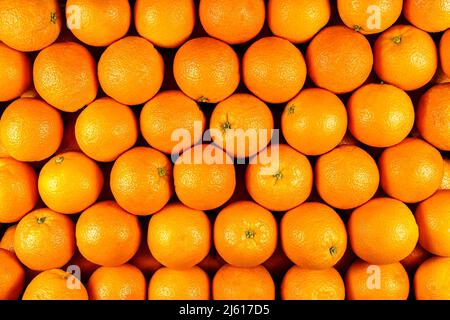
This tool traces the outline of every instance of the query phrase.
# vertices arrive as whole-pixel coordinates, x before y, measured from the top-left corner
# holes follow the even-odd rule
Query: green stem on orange
[[[401,36],[396,36],[392,38],[392,41],[396,44],[400,44],[402,39]]]
[[[255,232],[251,230],[247,230],[245,233],[246,238],[249,239],[253,239],[255,235]]]
[[[46,217],[38,217],[36,220],[38,224],[42,224],[46,221]]]
[[[329,250],[330,254],[333,256],[337,254],[337,248],[334,246],[332,246]]]
[[[62,157],[59,157],[55,160],[56,164],[60,164],[64,162],[65,158],[64,160],[64,157],[60,156]]]

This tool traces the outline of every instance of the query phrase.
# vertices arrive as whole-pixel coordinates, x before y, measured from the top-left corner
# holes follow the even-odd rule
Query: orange
[[[122,265],[131,259],[138,250],[141,239],[141,231],[139,222],[137,217],[123,210],[114,201],[104,201],[96,204],[83,212],[80,216],[76,225],[76,240],[79,251],[88,260],[96,264],[109,267]]]
[[[247,189],[250,195],[257,203],[270,210],[275,211],[285,211],[293,208],[304,202],[309,196],[312,190],[313,176],[311,165],[307,157],[285,144],[273,145],[266,150],[259,154],[255,161],[251,161],[247,168],[245,177]]]
[[[427,251],[418,243],[413,251],[407,257],[400,261],[403,266],[406,270],[409,273],[413,274],[422,263],[431,257],[431,254]]]
[[[14,253],[14,240],[15,232],[17,227],[17,223],[7,228],[4,233],[0,241],[0,249],[3,249],[8,251],[12,253]]]
[[[0,85],[2,89],[0,93],[0,101],[8,101],[18,97],[27,90],[31,83],[32,79],[32,74],[30,61],[28,57],[25,53],[17,51],[1,43],[0,44]]]
[[[348,102],[349,125],[349,129],[355,138],[367,145],[380,148],[392,146],[399,143],[405,139],[412,130],[414,123],[414,107],[411,99],[406,92],[394,86],[386,84],[369,84],[360,88],[353,93]]]
[[[444,151],[450,151],[450,83],[449,83],[432,86],[421,98],[417,110],[417,127],[422,137],[437,148]]]
[[[37,177],[32,167],[27,164],[8,158],[0,158],[0,223],[11,223],[19,221],[23,216],[34,208],[38,200]]]
[[[447,30],[442,36],[440,42],[439,50],[440,54],[440,58],[441,66],[443,71],[447,77],[450,77],[450,53],[449,55],[450,49],[450,30]]]
[[[306,55],[306,60],[308,68],[308,74],[316,85],[329,90],[335,93],[345,93],[353,91],[360,86],[366,81],[372,70],[373,60],[372,49],[367,39],[362,35],[344,26],[332,26],[324,29],[315,36],[308,47]]]
[[[235,169],[231,158],[224,152],[212,144],[208,145],[198,145],[186,151],[176,160],[173,173],[174,177],[175,191],[180,201],[187,206],[199,210],[211,210],[219,207],[229,200],[233,194],[236,184]]]
[[[257,98],[249,94],[235,94],[221,102],[215,107],[210,119],[210,133],[215,144],[222,148],[230,154],[238,158],[246,158],[254,155],[266,147],[270,142],[274,126],[274,121],[271,111],[267,105]]]
[[[133,147],[137,140],[138,136],[138,126],[136,118],[134,114],[130,108],[110,98],[101,98],[92,103],[80,113],[76,121],[75,132],[77,142],[82,151],[94,160],[102,162],[110,162],[115,160],[124,152]]]
[[[222,258],[228,263],[234,266],[241,267],[255,267],[266,261],[274,252],[277,245],[277,224],[275,219],[271,212],[260,206],[250,201],[240,201],[231,204],[221,210],[216,219],[214,225],[214,244],[216,249]]]
[[[46,159],[56,152],[61,143],[63,135],[63,122],[59,112],[40,99],[34,99],[25,98],[16,100],[7,107],[3,113],[0,124],[0,137],[3,146],[8,154],[12,157],[20,161],[40,161]]]
[[[220,102],[232,94],[238,86],[240,80],[239,59],[234,50],[228,45],[222,41],[207,37],[200,37],[188,41],[178,50],[175,56],[173,64],[173,71],[176,82],[180,88],[186,95],[199,102],[212,103]]]
[[[22,292],[25,282],[25,272],[23,268],[20,263],[14,255],[14,254],[4,249],[0,249],[0,300],[17,300]]]
[[[211,226],[208,216],[202,211],[191,209],[179,203],[173,203],[168,205],[150,218],[148,229],[148,245],[153,256],[163,265],[170,268],[179,269],[185,269],[193,267],[202,261],[209,253],[211,246]]]
[[[450,258],[436,257],[432,257],[424,262],[418,269],[415,274],[413,283],[414,287],[414,293],[417,300],[450,300]]]
[[[345,291],[344,282],[336,269],[332,268],[321,270],[313,270],[303,269],[297,266],[293,266],[286,274],[283,279],[281,286],[281,298],[284,300],[345,300]]]
[[[134,16],[136,28],[139,34],[159,47],[170,48],[174,48],[179,46],[189,38],[194,28],[196,16],[194,1],[190,0],[159,1],[157,0],[137,0],[134,9]]]
[[[172,173],[172,165],[169,160],[165,155],[154,149],[145,147],[136,147],[121,155],[114,164],[111,173],[110,182],[111,190],[118,204],[128,212],[138,215],[150,215],[162,209],[171,197],[173,192]]]
[[[24,300],[88,300],[88,294],[86,289],[82,283],[74,276],[60,269],[53,269],[42,272],[31,281],[26,289],[22,298]]]
[[[440,32],[450,28],[450,9],[448,1],[436,0],[429,0],[425,1],[419,0],[405,0],[404,3],[403,13],[405,17],[411,24],[427,32]]]
[[[408,91],[419,89],[431,81],[437,69],[438,59],[436,46],[430,35],[421,30],[409,25],[396,25],[381,34],[374,44],[374,69],[379,78],[388,83]]]
[[[98,74],[100,85],[106,94],[121,103],[127,105],[136,105],[144,103],[151,99],[159,90],[162,84],[164,76],[164,60],[158,51],[154,48],[153,44],[144,38],[133,36],[129,36],[119,40],[108,47],[103,53],[98,64]]]
[[[226,0],[201,0],[199,6],[199,15],[200,21],[204,29],[210,36],[221,40],[230,44],[239,44],[244,43],[254,38],[262,30],[265,20],[265,4],[263,0],[246,0],[242,1]]]
[[[102,190],[104,182],[103,173],[95,162],[83,154],[78,152],[67,152],[56,156],[48,161],[41,170],[38,181],[39,194],[46,205],[51,209],[61,213],[72,214],[79,213],[94,203],[98,198]]]
[[[247,50],[244,55],[242,63],[243,76],[243,80],[248,89],[254,94],[262,100],[269,103],[283,103],[293,98],[302,88],[305,82],[306,76],[306,66],[304,58],[300,50],[287,40],[276,37],[265,37],[254,42]]]
[[[308,41],[327,24],[330,18],[331,12],[330,4],[329,0],[269,0],[268,5],[268,24],[273,34],[286,39],[293,43],[304,43]]]
[[[194,267],[182,270],[178,270],[162,267],[153,275],[150,281],[148,291],[148,300],[209,300],[210,296],[210,280],[207,274],[200,267]]]
[[[141,244],[137,252],[134,256],[130,261],[131,264],[135,266],[144,273],[145,276],[149,276],[153,274],[156,270],[160,269],[162,265],[154,258],[149,249],[147,242],[147,238],[141,240]]]
[[[440,189],[445,190],[450,190],[450,159],[444,159],[444,174],[440,187]]]
[[[224,265],[216,274],[213,279],[212,286],[212,294],[214,300],[275,300],[275,286],[272,278],[270,274],[263,266],[259,266],[251,268],[241,268],[228,265]]]
[[[116,267],[100,267],[90,277],[87,288],[89,296],[91,300],[145,300],[147,293],[147,286],[145,277],[139,269],[134,266],[125,263],[124,265]]]
[[[345,276],[346,296],[348,300],[406,300],[409,294],[410,286],[408,275],[402,265],[397,262],[392,264],[380,265],[372,265],[361,260],[357,260],[349,268]]]
[[[33,73],[34,84],[37,92],[46,102],[59,109],[66,112],[73,112],[77,111],[93,101],[96,97],[98,89],[96,62],[93,57],[87,49],[81,45],[73,42],[61,42],[53,45],[39,52],[34,62]]]
[[[0,40],[10,47],[20,51],[38,51],[50,45],[58,38],[62,25],[62,17],[57,0],[19,0],[12,2],[8,0],[0,0]]]
[[[443,175],[443,160],[441,154],[433,147],[424,141],[416,138],[408,138],[399,144],[388,148],[384,150],[378,162],[381,176],[381,185],[384,191],[390,196],[404,202],[411,203],[419,202],[429,197],[437,191],[441,183]]]
[[[65,12],[69,30],[81,41],[89,45],[102,47],[107,46],[124,36],[127,32],[130,26],[131,20],[131,8],[128,0],[106,0],[101,1],[91,0],[68,0],[66,4],[66,12]]]
[[[389,264],[397,262],[407,257],[415,249],[419,235],[419,229],[411,211],[405,204],[397,200],[389,198],[376,198],[356,209],[352,213],[348,222],[348,232],[352,249],[357,256],[366,261],[373,264]]]
[[[349,145],[342,145],[319,158],[315,167],[315,182],[318,193],[323,200],[334,208],[343,209],[351,209],[362,205],[373,197],[378,188],[379,182],[379,174],[377,166],[373,158],[365,151],[357,146]]]
[[[157,95],[144,105],[140,115],[140,127],[143,136],[150,146],[167,154],[176,154],[187,149],[201,140],[206,124],[206,118],[196,102],[180,91],[172,90],[158,93]]]
[[[303,89],[296,97],[287,104],[282,115],[281,124],[283,135],[288,143],[297,150],[307,155],[318,155],[326,153],[336,147],[342,141],[347,129],[347,113],[344,105],[340,99],[332,93],[326,90],[318,88]]]
[[[312,269],[325,269],[330,268],[336,264],[344,254],[347,246],[347,234],[344,223],[336,212],[331,208],[326,205],[315,202],[310,202],[302,204],[298,207],[287,212],[283,217],[280,224],[281,241],[283,249],[287,256],[297,265],[303,268]]]

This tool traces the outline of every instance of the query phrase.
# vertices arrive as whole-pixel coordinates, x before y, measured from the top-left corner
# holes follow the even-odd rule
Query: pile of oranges
[[[103,0],[0,0],[0,299],[143,299],[261,300],[282,299],[450,299],[450,0],[242,0]]]

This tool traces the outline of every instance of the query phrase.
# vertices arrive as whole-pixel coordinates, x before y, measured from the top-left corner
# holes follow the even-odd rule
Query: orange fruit
[[[153,44],[144,38],[133,36],[129,36],[119,40],[108,47],[103,53],[98,64],[98,74],[100,85],[106,94],[121,103],[127,105],[136,105],[144,103],[151,99],[160,90],[164,76],[164,60],[158,51],[154,48]]]
[[[349,129],[355,138],[367,145],[375,147],[388,147],[399,143],[405,139],[412,130],[414,123],[414,107],[411,99],[406,92],[394,86],[386,84],[369,84],[360,88],[353,93],[348,102]]]
[[[0,243],[0,249],[3,249],[8,251],[12,253],[14,253],[14,240],[15,232],[17,227],[17,223],[7,228],[1,238]]]
[[[286,39],[293,43],[304,43],[308,41],[327,24],[330,18],[331,12],[330,4],[329,0],[269,0],[268,5],[268,24],[273,34]]]
[[[171,197],[173,192],[172,179],[172,165],[169,160],[165,155],[154,149],[145,147],[136,147],[126,152],[119,157],[114,164],[111,173],[110,182],[111,190],[118,204],[128,212],[138,215],[150,215],[160,210],[164,207]]]
[[[124,36],[127,32],[130,26],[131,20],[131,8],[128,0],[106,0],[101,1],[89,0],[68,0],[66,4],[66,12],[65,12],[69,30],[81,41],[91,46],[96,46],[100,47],[107,46]]]
[[[31,83],[32,79],[32,74],[30,61],[28,57],[25,53],[10,48],[2,43],[0,43],[0,85],[2,89],[0,93],[0,101],[8,101],[17,98],[27,90]]]
[[[0,300],[17,300],[22,292],[25,282],[25,272],[22,266],[13,253],[10,252],[4,249],[0,249]]]
[[[261,152],[255,162],[251,161],[247,168],[245,177],[247,189],[250,195],[257,203],[270,210],[275,211],[285,211],[293,208],[304,202],[309,196],[311,192],[313,181],[313,175],[311,165],[307,157],[285,144],[270,146],[264,153],[264,156]]]
[[[277,245],[277,224],[275,219],[271,212],[260,206],[250,201],[240,201],[231,204],[222,209],[216,218],[214,225],[214,244],[217,251],[226,262],[234,266],[241,267],[255,267],[266,261],[274,252]]]
[[[153,256],[162,264],[167,267],[177,269],[185,269],[193,267],[202,261],[209,253],[211,246],[211,226],[208,216],[202,211],[192,209],[178,203],[173,203],[168,205],[150,218],[148,229],[148,245]]]
[[[139,269],[132,265],[126,264],[116,267],[100,267],[90,277],[87,288],[89,296],[91,300],[145,300],[147,293],[147,286],[145,277]]]
[[[60,213],[71,214],[79,213],[94,203],[98,198],[102,190],[104,182],[103,173],[95,162],[83,154],[78,152],[67,152],[56,156],[48,161],[41,170],[38,181],[39,194],[46,205],[51,209]]]
[[[97,95],[98,87],[96,63],[93,57],[87,49],[81,45],[73,42],[62,42],[54,44],[40,51],[34,62],[33,73],[34,84],[37,92],[45,101],[58,109],[67,112],[73,112],[77,111],[93,101]]]
[[[443,71],[447,77],[450,77],[450,54],[449,56],[450,48],[450,30],[447,30],[442,36],[440,42],[439,50],[440,54],[440,58],[441,66]]]
[[[234,50],[228,45],[222,41],[207,37],[202,37],[191,39],[180,47],[175,56],[173,64],[173,71],[176,82],[180,88],[186,95],[199,102],[214,103],[220,102],[232,94],[238,86],[240,80],[239,59]]]
[[[450,258],[436,257],[432,257],[421,264],[415,274],[413,283],[415,298],[418,300],[450,300]]]
[[[123,210],[114,201],[104,201],[96,204],[84,211],[80,216],[76,225],[76,240],[79,251],[88,260],[96,264],[109,267],[122,265],[131,259],[138,250],[141,239],[141,231],[139,222],[137,217]]]
[[[224,265],[216,274],[213,279],[212,286],[212,294],[214,300],[275,300],[275,286],[272,278],[270,274],[263,266],[259,266],[250,268],[241,268],[228,265]]]
[[[404,2],[403,13],[405,17],[411,24],[427,32],[440,32],[450,28],[450,8],[447,1],[437,0],[429,0],[425,1],[419,0],[405,0]]]
[[[0,40],[10,47],[20,51],[30,52],[40,50],[50,45],[58,38],[62,25],[62,18],[57,0],[19,0],[12,2],[8,0],[0,0]]]
[[[33,270],[42,271],[62,267],[71,259],[75,251],[75,226],[71,219],[65,215],[53,211],[49,209],[38,209],[25,216],[18,224],[14,238],[14,249],[17,256],[24,265]]]
[[[243,80],[248,89],[259,98],[264,101],[270,103],[283,103],[293,98],[302,88],[305,82],[306,76],[306,66],[304,58],[300,50],[287,40],[276,37],[265,37],[254,42],[247,50],[244,55],[242,63],[243,76]]]
[[[8,158],[0,158],[0,223],[11,223],[19,221],[22,217],[35,207],[38,200],[37,177],[32,167],[27,164]]]
[[[326,90],[318,88],[303,89],[296,97],[287,104],[281,118],[281,127],[286,141],[295,149],[307,155],[318,155],[326,153],[336,147],[342,141],[347,129],[347,113],[344,105],[340,99],[332,93]]]
[[[199,6],[199,15],[200,21],[204,29],[210,36],[221,40],[230,44],[239,44],[244,43],[256,37],[263,27],[265,20],[265,4],[263,0],[247,0],[243,1],[223,0],[201,0]]]
[[[405,204],[397,200],[389,198],[376,198],[356,209],[352,213],[348,222],[348,232],[352,249],[357,256],[366,261],[373,264],[389,264],[397,262],[407,257],[414,249],[417,243],[419,235],[419,229],[411,211]]]
[[[234,94],[220,103],[215,107],[210,119],[210,131],[212,138],[216,145],[238,158],[245,158],[253,156],[266,147],[270,142],[274,126],[274,120],[270,109],[264,102],[249,94]]]
[[[9,105],[3,113],[0,122],[0,136],[3,146],[8,154],[12,157],[20,161],[40,161],[46,159],[56,152],[61,143],[63,135],[63,122],[59,112],[40,99],[34,99],[25,98],[16,100]]]
[[[378,188],[379,182],[379,174],[377,166],[373,158],[365,151],[357,146],[349,145],[342,145],[319,158],[315,167],[315,182],[319,195],[323,200],[334,208],[343,209],[351,209],[362,205],[373,197]]]
[[[401,264],[398,262],[392,264],[378,265],[372,265],[361,260],[357,260],[349,268],[345,276],[346,296],[348,300],[405,300],[408,298],[410,287],[409,279],[407,273]]]
[[[440,189],[445,190],[450,190],[450,159],[444,159],[444,173],[442,181],[440,187]]]
[[[372,50],[369,41],[362,35],[344,26],[332,26],[324,29],[315,36],[308,47],[306,55],[306,60],[308,68],[308,73],[315,84],[319,87],[327,89],[335,93],[345,93],[353,91],[364,83],[371,73],[373,62]]]
[[[421,264],[425,261],[431,257],[431,254],[427,251],[418,243],[413,251],[407,257],[400,261],[403,266],[406,270],[406,271],[410,273],[414,273]]]
[[[170,48],[174,48],[179,46],[189,38],[194,28],[196,17],[194,1],[190,0],[161,1],[151,0],[137,0],[134,9],[134,16],[136,28],[139,34],[159,47]]]
[[[134,256],[130,261],[131,264],[135,266],[144,273],[145,276],[149,276],[153,274],[156,270],[160,269],[162,265],[154,258],[149,249],[147,241],[147,238],[141,240],[141,244],[137,252]]]
[[[419,89],[431,81],[437,69],[438,58],[436,46],[430,35],[421,30],[409,25],[396,25],[381,34],[374,44],[374,69],[379,78],[388,83],[408,91]]]
[[[82,111],[78,117],[76,122],[75,131],[76,139],[79,146],[84,153],[96,161],[109,162],[116,160],[122,153],[133,147],[137,140],[138,136],[138,125],[135,115],[129,107],[119,103],[110,98],[102,98],[95,101]]]
[[[159,93],[143,106],[140,116],[140,127],[143,136],[150,146],[167,154],[176,154],[187,149],[201,140],[206,124],[206,120],[204,115],[197,103],[180,91],[174,90]]]
[[[297,265],[303,268],[312,269],[325,269],[330,268],[336,264],[344,254],[347,246],[347,234],[344,223],[336,212],[331,208],[326,205],[315,202],[310,202],[302,204],[298,207],[287,212],[283,217],[280,224],[281,243],[284,251],[289,258]]]
[[[381,178],[381,185],[384,191],[390,196],[404,202],[411,203],[419,202],[429,197],[437,191],[441,183],[443,175],[443,160],[441,154],[433,147],[424,141],[416,138],[408,138],[399,144],[388,148],[384,150],[378,162]]]
[[[148,300],[209,300],[210,296],[210,280],[207,274],[200,267],[194,267],[182,270],[179,270],[162,267],[154,273],[150,281],[148,291]]]
[[[212,144],[208,145],[198,145],[186,151],[176,160],[173,173],[174,177],[175,191],[180,201],[187,206],[199,210],[211,210],[217,208],[230,199],[234,192],[236,183],[235,170],[232,160],[227,154],[217,147]]]
[[[345,291],[344,282],[336,269],[332,268],[321,270],[313,270],[303,269],[297,266],[293,266],[286,274],[283,279],[281,286],[281,298],[284,300],[345,300]]]
[[[417,110],[417,127],[422,137],[437,148],[446,151],[450,151],[450,83],[449,83],[432,86],[421,98]]]

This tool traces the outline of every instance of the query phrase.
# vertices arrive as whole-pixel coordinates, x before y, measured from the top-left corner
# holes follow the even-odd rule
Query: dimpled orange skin
[[[100,85],[107,95],[123,104],[132,106],[144,103],[151,99],[160,90],[164,77],[164,61],[161,55],[156,49],[151,42],[143,38],[134,36],[129,36],[119,40],[108,47],[103,53],[98,64],[98,74]]]
[[[210,131],[214,142],[229,153],[238,158],[246,158],[254,155],[266,147],[271,141],[274,125],[273,116],[270,109],[264,102],[249,94],[234,94],[216,106],[210,118]]]
[[[20,161],[29,162],[40,161],[46,159],[56,152],[60,145],[62,140],[64,130],[63,123],[60,113],[42,100],[38,99],[21,98],[11,103],[5,110],[1,118],[0,127],[0,138],[5,149],[10,156]]]
[[[283,279],[281,286],[281,298],[284,300],[345,300],[345,289],[343,280],[339,273],[336,269],[332,268],[321,270],[313,270],[303,269],[297,266],[293,266],[286,274]]]
[[[343,145],[320,157],[316,163],[315,170],[315,182],[319,195],[323,200],[334,208],[343,209],[351,209],[362,205],[373,197],[378,188],[379,182],[379,174],[377,166],[373,158],[365,151],[357,146],[347,145]]]
[[[72,42],[62,42],[54,44],[40,51],[34,62],[33,71],[34,84],[37,92],[46,102],[60,110],[67,112],[73,112],[77,111],[93,101],[97,94],[98,86],[96,62],[91,54],[86,48],[79,44]]]
[[[347,112],[343,103],[337,96],[327,90],[316,88],[302,90],[296,97],[287,104],[282,115],[281,123],[283,135],[288,143],[297,150],[307,155],[321,155],[333,149],[342,141],[347,129]]]
[[[10,158],[0,158],[0,223],[11,223],[19,221],[24,215],[34,208],[38,200],[37,180],[37,176],[32,167],[25,163],[20,162]]]
[[[431,33],[444,31],[450,27],[450,7],[448,2],[444,0],[429,0],[425,1],[419,0],[405,0],[404,3],[403,14],[410,23],[423,30]]]
[[[440,53],[440,58],[441,66],[443,71],[447,77],[450,77],[450,53],[449,55],[450,49],[450,30],[447,30],[443,35],[440,41],[439,51]]]
[[[16,255],[24,265],[33,270],[42,271],[55,268],[59,268],[65,265],[72,257],[75,251],[75,225],[69,217],[53,211],[49,209],[38,209],[25,216],[19,223],[16,230],[14,240],[14,247]]]
[[[188,148],[201,140],[206,124],[206,120],[204,115],[197,103],[180,91],[176,90],[170,90],[159,93],[143,106],[140,116],[140,126],[142,134],[149,145],[158,150],[167,154],[175,154]],[[178,132],[180,136],[171,136]],[[188,132],[188,137],[184,136]]]
[[[431,254],[427,251],[418,243],[413,251],[405,258],[400,261],[400,262],[409,274],[413,274],[422,263],[431,257]]]
[[[437,191],[441,183],[444,171],[443,159],[438,150],[426,142],[417,138],[408,138],[399,144],[391,147],[384,150],[378,161],[381,179],[381,185],[384,191],[390,196],[406,203],[416,203],[426,199]]]
[[[0,85],[2,89],[0,92],[0,101],[8,101],[18,97],[27,90],[31,83],[32,79],[31,63],[28,57],[25,53],[10,48],[2,43],[0,43]]]
[[[110,98],[101,98],[92,103],[80,113],[76,121],[75,130],[75,134],[78,145],[84,153],[96,161],[105,162],[110,162],[115,160],[124,152],[133,147],[137,140],[138,136],[138,126],[136,117],[129,107],[119,103]]]
[[[246,0],[242,1],[226,0],[201,0],[199,7],[199,17],[202,25],[206,32],[212,37],[214,37],[230,44],[239,44],[244,43],[254,38],[262,30],[265,20],[265,4],[263,0]]]
[[[8,251],[12,253],[14,253],[14,240],[15,232],[17,227],[17,223],[7,228],[4,233],[0,241],[0,249],[3,249]]]
[[[437,148],[444,151],[450,151],[450,83],[433,86],[421,97],[417,111],[417,126],[422,137]]]
[[[66,4],[66,15],[67,21],[74,23],[74,26],[69,28],[74,35],[81,41],[89,45],[101,47],[106,46],[123,37],[127,32],[130,26],[131,20],[131,8],[128,0],[106,0],[101,1],[91,0],[68,0]],[[79,27],[77,24],[77,19],[79,19]]]
[[[147,286],[145,277],[139,269],[129,264],[125,264],[117,267],[100,267],[90,277],[87,288],[90,300],[145,300],[147,295]]]
[[[38,187],[41,198],[48,207],[60,213],[71,214],[79,213],[94,203],[98,198],[102,190],[104,183],[103,173],[95,162],[83,154],[78,152],[67,152],[56,156],[48,161],[41,170],[38,181]]]
[[[421,30],[409,25],[396,25],[382,33],[376,41],[374,47],[374,69],[379,78],[388,83],[407,91],[419,89],[431,81],[437,69],[438,61],[438,55],[436,46],[430,35]]]
[[[450,159],[444,159],[444,173],[442,181],[439,189],[444,190],[450,190]]]
[[[199,102],[214,103],[220,102],[229,96],[237,89],[240,79],[240,65],[238,56],[230,46],[222,41],[207,37],[202,37],[188,40],[177,52],[173,64],[173,70],[176,82],[180,88],[186,95]]]
[[[418,300],[450,300],[450,258],[446,257],[432,257],[423,263],[418,269],[415,274],[413,282],[415,298]]]
[[[308,47],[306,55],[306,59],[309,75],[313,81],[317,86],[339,94],[353,91],[364,83],[370,75],[373,64],[373,56],[370,44],[364,36],[344,26],[332,26],[324,29],[315,36]]]
[[[347,234],[344,223],[336,212],[331,208],[324,204],[313,202],[309,202],[287,212],[283,217],[280,225],[281,241],[283,249],[287,256],[297,265],[303,268],[312,269],[325,269],[330,268],[336,264],[344,254],[347,246]]]
[[[113,201],[104,201],[96,204],[83,212],[79,218],[76,227],[76,240],[78,248],[82,255],[87,259],[92,262],[102,266],[118,266],[123,264],[130,260],[138,250],[142,235],[138,217],[125,211],[121,208]]]
[[[127,211],[134,214],[143,216],[152,214],[162,209],[170,199],[173,193],[172,170],[172,165],[168,158],[160,152],[154,149],[146,147],[136,147],[121,155],[115,162],[111,172],[110,181],[111,190],[118,204]]]
[[[147,0],[137,0],[134,9],[134,15],[136,28],[138,32],[142,37],[146,38],[157,46],[165,48],[174,48],[178,47],[189,38],[194,28],[196,18],[195,5],[193,0],[179,0],[169,1]]]
[[[17,300],[21,294],[23,290],[25,282],[25,271],[20,263],[14,255],[14,254],[4,249],[0,249],[0,300]]]
[[[262,100],[269,103],[283,103],[293,98],[302,88],[306,79],[306,66],[304,58],[300,50],[287,40],[276,37],[265,37],[254,42],[247,50],[244,55],[242,63],[243,76],[243,80],[248,89],[254,94]]]

